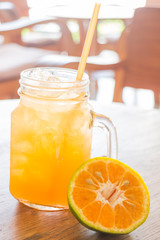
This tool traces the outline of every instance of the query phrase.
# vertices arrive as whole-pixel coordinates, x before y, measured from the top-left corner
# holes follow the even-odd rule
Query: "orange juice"
[[[46,209],[51,210],[54,208],[64,208],[68,207],[67,200],[67,192],[68,184],[73,173],[83,162],[90,158],[91,146],[91,128],[92,120],[89,106],[84,95],[81,90],[75,97],[75,94],[70,94],[64,95],[60,94],[58,99],[53,93],[54,98],[48,97],[48,92],[39,97],[39,95],[35,97],[35,91],[29,95],[30,91],[29,92],[21,86],[22,92],[20,94],[21,98],[19,106],[12,112],[11,125],[11,153],[10,176],[10,191],[13,196],[24,204],[35,207],[39,209]],[[21,84],[23,84],[23,79]]]

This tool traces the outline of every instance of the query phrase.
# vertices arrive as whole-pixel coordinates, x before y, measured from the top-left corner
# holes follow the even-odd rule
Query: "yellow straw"
[[[95,5],[94,9],[90,23],[87,34],[84,45],[82,53],[81,58],[78,69],[76,80],[82,80],[83,75],[85,68],[87,59],[90,49],[94,33],[98,17],[99,10],[101,5],[100,3],[95,3]]]

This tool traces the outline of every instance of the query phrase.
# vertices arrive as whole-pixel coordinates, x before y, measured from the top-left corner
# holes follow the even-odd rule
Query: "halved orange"
[[[143,223],[146,219],[148,215],[150,206],[150,198],[148,190],[143,180],[137,172],[121,162],[110,158],[98,157],[85,162],[74,174],[70,182],[68,190],[68,200],[70,209],[77,219],[85,226],[91,229],[108,233],[123,234],[131,232]]]

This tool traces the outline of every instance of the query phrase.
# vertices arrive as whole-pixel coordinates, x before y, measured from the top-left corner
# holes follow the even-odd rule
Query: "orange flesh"
[[[99,224],[103,227],[111,229],[118,229],[123,230],[128,228],[132,225],[137,221],[143,217],[146,210],[146,193],[143,186],[141,182],[130,169],[118,163],[110,161],[107,162],[98,160],[88,164],[85,168],[80,171],[76,177],[72,190],[72,194],[73,200],[77,207],[81,209],[84,216],[87,220],[95,224]]]

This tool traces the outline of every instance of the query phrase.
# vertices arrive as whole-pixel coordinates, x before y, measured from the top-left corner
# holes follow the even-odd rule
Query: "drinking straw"
[[[82,80],[83,75],[85,68],[87,59],[90,49],[94,33],[98,17],[99,10],[101,5],[100,3],[95,3],[94,9],[90,23],[87,34],[84,45],[80,61],[78,68],[78,70],[76,80]]]

